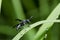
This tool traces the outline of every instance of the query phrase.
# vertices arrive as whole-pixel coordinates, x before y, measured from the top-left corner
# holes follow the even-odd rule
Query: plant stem
[[[2,0],[0,0],[0,11],[1,13],[1,8]]]
[[[12,0],[13,6],[15,10],[16,14],[16,16],[17,18],[22,20],[26,18],[25,17],[23,9],[21,4],[21,0]]]
[[[48,23],[50,22],[43,24],[39,29],[37,33],[33,39],[33,40],[37,40],[37,39],[41,38],[41,36],[45,33],[47,28],[50,29],[54,23],[55,22]],[[60,13],[60,2],[57,6],[48,17],[47,20],[55,20],[59,17]]]
[[[33,28],[41,24],[47,23],[50,22],[48,23],[56,22],[60,22],[60,20],[45,20],[43,21],[39,21],[33,24],[32,24],[28,27],[19,32],[12,40],[18,40],[26,33]],[[45,30],[45,32],[47,28],[46,27],[42,27],[45,29],[41,29],[42,31]]]

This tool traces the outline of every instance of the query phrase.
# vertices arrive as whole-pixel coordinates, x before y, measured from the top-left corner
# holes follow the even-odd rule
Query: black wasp
[[[23,26],[28,23],[30,23],[31,20],[33,16],[32,16],[28,19],[25,20],[15,19],[20,22],[20,23],[16,25],[16,29],[18,30],[21,26]]]

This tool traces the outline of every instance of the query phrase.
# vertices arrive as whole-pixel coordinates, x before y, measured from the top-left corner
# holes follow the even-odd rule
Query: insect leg
[[[19,23],[16,27],[17,31],[19,29],[21,25]]]

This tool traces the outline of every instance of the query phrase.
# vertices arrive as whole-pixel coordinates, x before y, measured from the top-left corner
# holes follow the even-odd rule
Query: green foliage
[[[57,19],[60,19],[60,15],[59,17],[60,13],[60,2],[59,4],[60,0],[1,0],[0,3],[2,3],[0,6],[1,11],[0,12],[0,39],[5,40],[20,40],[18,39],[23,40],[44,40],[45,34],[47,34],[47,38],[46,36],[45,40],[60,40],[59,36],[60,38],[60,30],[59,32],[60,28],[59,30],[60,26],[60,23],[59,25],[60,20]],[[16,28],[14,28],[12,27],[19,23],[19,22],[16,21],[16,19],[20,19],[23,20],[29,18],[30,17],[33,16],[33,19],[31,19],[32,21],[31,20],[31,25],[29,24],[27,24],[23,26],[17,31]],[[47,27],[48,29],[46,32]]]

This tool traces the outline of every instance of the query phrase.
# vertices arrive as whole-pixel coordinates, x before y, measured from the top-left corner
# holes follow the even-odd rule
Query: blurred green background
[[[0,15],[0,40],[10,40],[20,31],[16,31],[16,30],[17,29],[12,27],[18,23],[16,20],[16,19],[20,19],[23,20],[31,17],[32,15],[33,17],[33,18],[31,22],[31,24],[41,20],[45,20],[49,15],[51,12],[57,5],[60,1],[60,0],[2,0],[1,8]],[[48,31],[48,38],[47,36],[46,40],[60,40],[60,24],[59,23],[55,23],[52,28]],[[35,28],[26,33],[21,39],[22,40],[31,40],[31,37],[32,39],[34,35],[35,35],[39,28],[39,26]],[[24,25],[24,27],[25,27],[25,26]],[[22,29],[23,29],[23,28],[22,27]]]

